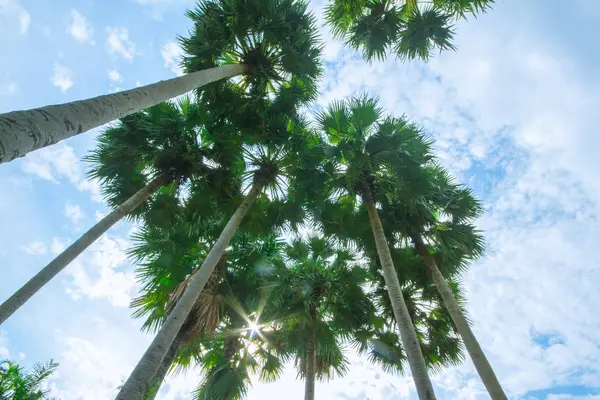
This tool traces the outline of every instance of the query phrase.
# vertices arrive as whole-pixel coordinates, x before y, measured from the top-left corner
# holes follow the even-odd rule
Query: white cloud
[[[8,348],[8,340],[6,331],[2,330],[0,330],[0,360],[9,359],[10,357],[10,352]]]
[[[86,179],[79,160],[75,153],[73,148],[63,143],[47,147],[27,155],[21,164],[23,172],[36,176],[41,179],[50,181],[55,183],[59,183],[59,178],[65,178],[80,191],[89,191],[94,201],[102,202],[98,181],[90,181]]]
[[[122,77],[118,70],[109,70],[108,73],[109,79],[113,81],[120,82],[122,81]]]
[[[123,90],[122,89],[120,86],[113,85],[115,84],[110,84],[109,86],[108,93],[115,93]]]
[[[112,55],[119,55],[131,62],[133,60],[135,53],[135,45],[129,38],[129,33],[127,29],[122,27],[107,27],[106,31],[107,33],[107,39],[108,53]]]
[[[40,241],[34,241],[22,247],[23,250],[29,254],[40,255],[46,254],[48,250],[47,246],[42,242]]]
[[[71,221],[73,225],[78,226],[81,221],[85,216],[85,214],[80,206],[67,203],[65,207],[65,216]]]
[[[94,31],[92,26],[86,18],[76,10],[71,10],[71,22],[68,31],[75,39],[82,43],[87,43],[94,44],[92,38]]]
[[[66,67],[56,63],[54,67],[54,73],[51,79],[52,84],[60,89],[62,93],[66,93],[69,88],[73,86],[73,75],[71,70]]]
[[[19,86],[17,82],[9,82],[8,84],[4,85],[4,86],[0,91],[0,96],[10,97],[13,96],[19,92]]]
[[[80,330],[78,334],[69,334],[59,330],[55,331],[53,348],[60,352],[58,374],[60,378],[53,381],[51,387],[51,395],[64,400],[104,400],[114,398],[117,392],[117,387],[124,382],[136,361],[137,354],[148,342],[147,338],[127,327],[108,325],[99,318],[94,316],[91,329],[84,331]],[[130,335],[122,335],[125,330]]]
[[[17,28],[20,34],[25,34],[30,26],[31,20],[29,12],[21,5],[19,0],[0,0],[0,33],[2,33],[2,29],[12,29],[13,26]]]
[[[116,307],[128,307],[136,286],[132,271],[118,271],[126,261],[125,251],[128,246],[128,242],[121,238],[104,235],[88,248],[81,259],[74,261],[67,269],[68,274],[72,279],[67,284],[67,292],[76,300],[84,298],[97,299],[105,299],[112,305]]]
[[[106,217],[106,215],[105,213],[98,210],[96,210],[95,213],[95,218],[97,222],[98,222],[105,217]]]
[[[31,20],[30,15],[28,12],[23,9],[21,9],[18,16],[20,32],[22,34],[26,33],[30,24]]]
[[[57,255],[59,254],[66,249],[66,248],[70,243],[54,237],[50,246],[50,251],[53,255]]]
[[[170,9],[174,8],[178,10],[174,7],[182,4],[193,5],[195,0],[133,0],[139,4],[150,8],[152,17],[157,20],[162,20],[163,14]]]
[[[172,41],[167,43],[161,47],[161,54],[163,59],[165,63],[165,67],[169,68],[177,75],[184,75],[180,65],[181,58],[183,53],[181,48],[177,42]]]

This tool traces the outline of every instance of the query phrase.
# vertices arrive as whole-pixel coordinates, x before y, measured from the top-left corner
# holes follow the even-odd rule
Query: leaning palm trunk
[[[197,310],[192,312],[188,317],[187,322],[183,324],[160,364],[152,380],[147,394],[143,400],[154,400],[167,374],[170,369],[179,349],[191,339],[198,337],[201,332],[214,333],[218,325],[219,321],[218,312],[216,315],[200,311],[201,312],[195,312],[203,308],[202,299],[202,294],[206,294],[206,292],[214,291],[226,272],[227,265],[223,256],[219,262],[210,277],[203,291],[194,306]],[[178,302],[181,298],[189,284],[190,276],[181,283],[180,283],[174,293],[172,293],[167,304],[167,312],[171,313]]]
[[[413,234],[411,238],[417,250],[423,258],[426,266],[429,271],[441,297],[443,302],[464,342],[474,365],[482,380],[492,400],[508,400],[492,368],[468,323],[446,280],[440,271],[434,259],[425,246],[421,237]]]
[[[25,155],[30,152],[53,144],[109,122],[123,117],[221,79],[232,78],[245,72],[247,66],[236,64],[207,69],[133,89],[74,102],[0,114],[0,163],[4,163]]]
[[[148,387],[167,351],[185,321],[190,313],[219,260],[220,260],[248,210],[263,187],[255,182],[242,203],[234,213],[230,219],[199,269],[194,275],[189,285],[173,310],[125,383],[116,398],[118,400],[140,400],[146,392]]]
[[[310,329],[308,338],[307,342],[307,346],[305,380],[305,400],[314,400],[315,396],[315,379],[316,371],[315,367],[316,361],[316,335],[314,325],[309,328]]]
[[[403,297],[400,285],[393,263],[387,242],[379,216],[374,201],[363,198],[364,202],[367,209],[383,273],[384,278],[394,314],[400,333],[402,343],[406,352],[408,360],[417,391],[420,400],[431,400],[436,399],[432,384],[428,375],[426,366],[417,337],[416,332]]]
[[[172,343],[169,348],[157,370],[152,380],[148,393],[144,399],[145,400],[153,400],[155,399],[166,376],[171,367],[172,364],[179,349],[186,341],[187,332],[184,325]]]
[[[168,183],[173,179],[166,175],[161,175],[153,180],[147,185],[136,193],[96,224],[54,259],[9,298],[0,307],[0,325],[4,322],[46,284],[59,273],[71,262],[83,252],[103,234],[115,224],[131,212],[150,197],[158,188]]]

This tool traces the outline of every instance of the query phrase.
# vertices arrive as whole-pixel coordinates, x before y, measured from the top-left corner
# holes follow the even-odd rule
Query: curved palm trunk
[[[368,212],[371,225],[376,244],[377,250],[382,267],[384,278],[403,345],[405,349],[410,367],[417,391],[420,400],[431,400],[436,399],[432,384],[428,375],[425,362],[416,333],[415,329],[403,297],[399,281],[396,273],[380,219],[374,201],[363,198],[364,202]]]
[[[316,368],[315,370],[316,362],[316,335],[315,331],[314,326],[311,326],[307,342],[307,353],[305,385],[305,400],[314,400],[315,396],[315,384]]]
[[[245,72],[247,66],[236,64],[208,69],[133,89],[74,102],[0,114],[0,163],[8,162],[16,158],[21,157],[34,150],[42,148],[141,110],[221,79],[231,78]]]
[[[170,182],[172,178],[162,175],[156,178],[97,223],[47,265],[0,306],[0,325],[4,322],[46,284],[59,273],[69,264],[115,224],[146,200],[160,187]]]
[[[255,182],[242,203],[234,213],[223,230],[198,271],[192,279],[189,285],[173,310],[125,383],[116,398],[118,400],[140,400],[146,392],[151,380],[155,374],[161,361],[193,307],[218,262],[221,258],[251,205],[254,201],[263,187]]]
[[[483,382],[490,396],[494,400],[508,400],[491,366],[470,327],[444,276],[441,273],[434,259],[425,246],[421,237],[413,234],[411,238],[416,247],[417,251],[421,254],[442,299],[444,304],[457,328],[465,344],[473,363]]]
[[[153,378],[147,395],[143,400],[153,400],[155,399],[168,372],[180,347],[186,342],[186,331],[185,326],[183,326],[169,348],[157,370]]]

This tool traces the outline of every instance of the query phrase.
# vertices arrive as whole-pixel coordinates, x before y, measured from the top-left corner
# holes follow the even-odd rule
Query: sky
[[[486,212],[476,223],[486,234],[486,256],[473,264],[464,276],[469,315],[475,332],[510,399],[600,400],[600,266],[594,255],[600,246],[600,134],[600,44],[595,40],[600,22],[600,3],[596,0],[497,0],[494,10],[471,21],[457,23],[455,41],[459,51],[442,53],[428,64],[390,60],[366,64],[360,56],[333,39],[323,26],[325,67],[317,108],[360,92],[377,96],[388,113],[408,116],[436,139],[435,149],[441,161],[460,182],[470,185],[485,204]],[[91,97],[179,75],[177,35],[187,35],[190,25],[183,12],[194,4],[186,0],[0,0],[0,113]],[[140,322],[132,319],[127,305],[138,289],[126,253],[134,226],[120,222],[0,327],[0,359],[11,358],[26,366],[53,358],[61,364],[48,386],[62,400],[112,400],[152,338],[139,332]],[[97,185],[85,179],[88,166],[82,159],[93,147],[97,129],[0,166],[0,299],[4,299],[107,212]],[[389,375],[349,352],[352,365],[348,376],[317,385],[317,398],[347,400],[392,400],[417,398],[410,376]],[[459,367],[447,369],[432,378],[439,399],[484,399],[488,398],[469,360]],[[303,384],[289,367],[280,381],[272,384],[255,383],[249,391],[248,400],[271,398],[303,399]],[[187,399],[200,378],[198,370],[168,378],[158,397],[167,400]],[[310,3],[322,27],[322,0]]]

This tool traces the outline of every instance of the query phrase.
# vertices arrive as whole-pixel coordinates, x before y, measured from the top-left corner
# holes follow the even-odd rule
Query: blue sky
[[[458,53],[444,53],[429,64],[388,61],[370,65],[332,39],[324,28],[326,70],[318,105],[362,91],[377,95],[389,113],[406,114],[426,127],[435,139],[440,160],[459,180],[472,186],[484,201],[487,212],[477,223],[486,232],[487,256],[473,265],[465,277],[469,312],[477,334],[511,399],[600,399],[600,291],[600,266],[595,256],[600,245],[600,159],[597,155],[600,100],[600,46],[595,40],[600,19],[600,1],[498,0],[493,11],[457,28]],[[189,24],[183,12],[194,3],[182,0],[0,0],[0,112],[70,101],[176,76],[179,51],[174,38],[187,34]],[[132,268],[124,255],[133,226],[123,223],[116,226],[0,328],[0,358],[10,357],[28,364],[53,358],[62,364],[50,385],[54,394],[65,400],[100,400],[114,398],[116,386],[127,376],[151,339],[139,332],[139,322],[131,320],[127,304],[136,291]],[[0,167],[0,269],[0,297],[5,298],[107,211],[95,184],[86,182],[83,156],[93,147],[95,132],[90,132]],[[389,400],[417,398],[409,376],[390,376],[351,354],[353,368],[347,376],[316,387],[318,398]],[[433,377],[439,399],[485,399],[484,390],[469,362]],[[303,399],[302,386],[291,367],[277,384],[255,384],[247,397]],[[170,378],[160,394],[170,400],[187,399],[198,380],[198,371]],[[316,0],[310,6],[320,14],[323,0]]]

